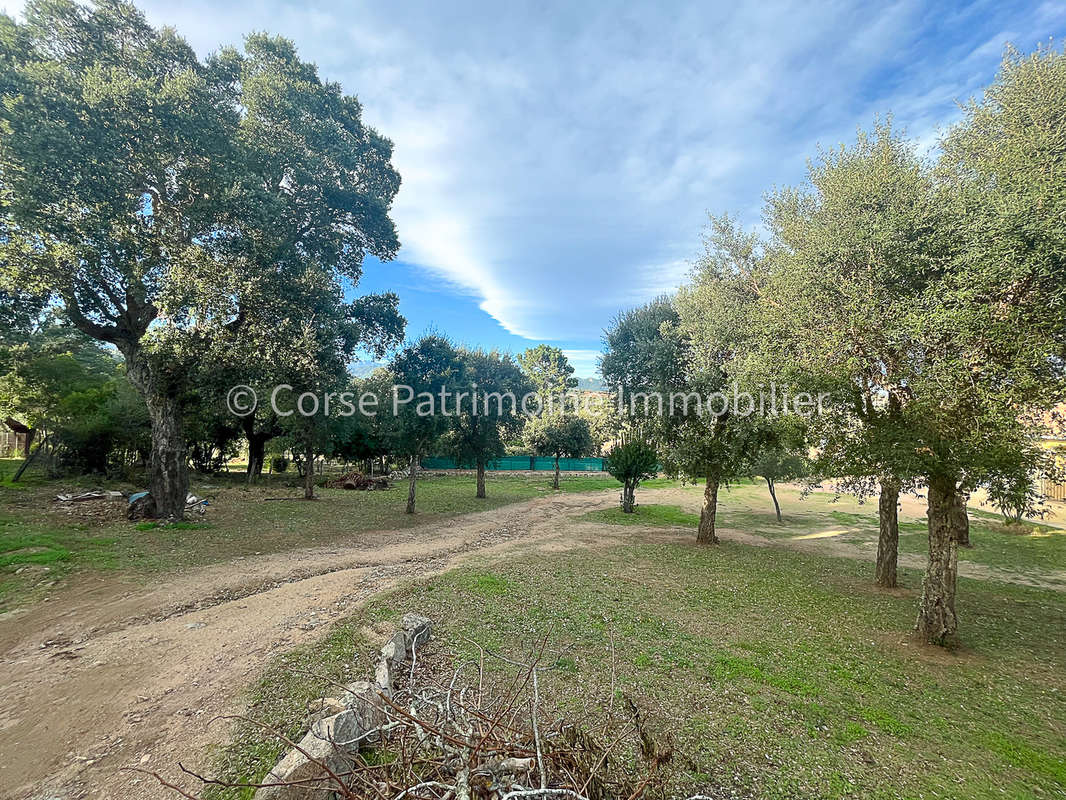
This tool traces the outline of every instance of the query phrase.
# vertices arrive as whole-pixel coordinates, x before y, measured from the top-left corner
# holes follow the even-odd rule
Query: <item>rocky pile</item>
[[[350,756],[377,743],[381,730],[388,722],[387,706],[392,699],[398,678],[419,648],[429,640],[433,624],[429,619],[417,614],[405,614],[400,627],[381,649],[373,681],[361,680],[346,685],[336,696],[322,699],[308,732],[297,744],[268,774],[254,796],[254,800],[303,800],[323,796],[323,784],[328,784],[333,776],[347,770]]]

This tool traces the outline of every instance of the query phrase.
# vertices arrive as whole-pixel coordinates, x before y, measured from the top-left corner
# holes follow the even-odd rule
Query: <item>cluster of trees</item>
[[[405,325],[394,293],[353,297],[367,253],[388,262],[400,247],[389,209],[400,184],[389,141],[363,122],[360,103],[299,58],[291,41],[258,33],[203,60],[170,28],[155,29],[125,0],[101,0],[89,7],[67,0],[30,0],[21,23],[0,14],[0,402],[0,409],[20,428],[52,431],[61,452],[87,470],[104,470],[115,461],[147,464],[156,512],[163,517],[182,516],[190,467],[216,469],[247,441],[250,474],[261,473],[270,444],[298,453],[310,497],[315,453],[353,460],[387,454],[411,460],[440,447],[478,465],[478,494],[483,497],[485,461],[520,440],[521,426],[513,412],[448,420],[406,412],[393,419],[276,413],[269,402],[240,419],[227,409],[227,393],[237,384],[249,385],[265,400],[279,383],[291,387],[286,398],[356,389],[347,370],[357,353],[379,360],[402,345]],[[458,349],[439,337],[427,336],[396,356],[387,371],[360,382],[384,390],[388,380],[415,386],[472,384],[515,392],[525,385],[572,388],[577,383],[561,351],[541,346],[523,354],[521,366],[505,355]],[[559,412],[540,418],[527,437],[538,453],[557,456],[591,450],[590,421]]]
[[[1066,384],[1066,54],[1043,49],[1027,56],[1008,50],[996,80],[943,137],[936,159],[924,159],[887,120],[849,145],[817,154],[804,185],[775,191],[767,197],[762,235],[744,232],[728,216],[712,219],[690,281],[676,294],[622,314],[605,334],[604,377],[629,394],[652,391],[703,395],[735,385],[756,392],[774,382],[780,391],[827,393],[823,411],[809,416],[667,415],[642,421],[668,470],[706,485],[698,541],[715,542],[714,517],[719,484],[745,474],[765,474],[768,483],[803,471],[865,497],[878,492],[881,533],[875,578],[880,586],[895,586],[898,532],[896,514],[899,492],[920,489],[927,495],[929,549],[915,630],[928,642],[943,644],[956,638],[955,588],[958,547],[968,544],[967,496],[981,486],[1009,514],[1031,512],[1038,501],[1034,476],[1051,467],[1037,442],[1040,413],[1061,401]]]
[[[561,404],[530,417],[520,403],[527,392],[573,389],[572,369],[561,350],[540,344],[515,358],[509,354],[456,346],[440,335],[430,333],[401,349],[402,321],[369,340],[383,356],[390,340],[396,353],[388,364],[359,379],[345,371],[348,349],[311,348],[307,344],[316,334],[313,329],[293,332],[297,356],[312,353],[305,361],[292,361],[291,351],[241,354],[241,337],[229,336],[217,354],[205,346],[199,362],[176,383],[187,464],[199,472],[219,471],[246,447],[249,478],[260,476],[268,460],[284,469],[292,459],[303,477],[305,498],[314,498],[314,461],[321,457],[349,463],[400,465],[409,468],[410,484],[407,511],[414,512],[416,476],[422,457],[443,454],[476,469],[476,497],[486,497],[485,473],[489,462],[509,452],[531,452],[556,458],[555,484],[558,488],[559,457],[587,455],[614,435],[612,408],[577,408]],[[146,404],[130,383],[118,354],[81,333],[50,309],[39,309],[38,315],[16,326],[8,317],[0,321],[0,409],[10,427],[29,431],[25,465],[46,446],[51,452],[50,465],[66,471],[135,476],[151,459],[152,428]],[[264,400],[242,417],[228,405],[228,390],[239,381]],[[423,393],[439,398],[442,389],[451,400],[432,414],[422,414],[416,401]],[[0,292],[0,307],[10,307],[12,298]],[[273,403],[268,399],[278,385],[286,387]],[[305,391],[314,399],[299,400]]]

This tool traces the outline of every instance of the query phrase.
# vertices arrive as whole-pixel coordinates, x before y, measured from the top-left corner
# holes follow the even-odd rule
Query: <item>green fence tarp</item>
[[[554,459],[550,457],[516,456],[505,456],[487,463],[486,469],[496,471],[554,471]],[[561,471],[603,471],[605,467],[605,459],[597,458],[561,458],[559,465]],[[454,458],[444,457],[428,457],[421,460],[421,469],[430,470],[474,469],[474,464],[458,464]]]

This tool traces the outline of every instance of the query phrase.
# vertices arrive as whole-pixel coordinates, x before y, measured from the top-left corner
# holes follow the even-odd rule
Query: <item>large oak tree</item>
[[[238,322],[246,308],[269,299],[263,275],[301,274],[309,269],[357,281],[366,252],[388,260],[399,248],[388,210],[399,186],[389,141],[362,123],[360,103],[335,84],[320,79],[314,66],[299,59],[291,42],[259,33],[247,37],[242,51],[227,48],[203,62],[172,29],[152,29],[133,5],[119,0],[106,0],[90,7],[63,0],[34,0],[27,5],[22,23],[0,16],[0,207],[2,285],[53,296],[79,330],[120,349],[129,378],[146,399],[152,422],[151,489],[161,516],[181,516],[188,482],[179,390],[187,375],[185,336],[194,328]]]

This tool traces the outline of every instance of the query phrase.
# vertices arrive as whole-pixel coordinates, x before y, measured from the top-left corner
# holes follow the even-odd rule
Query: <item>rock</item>
[[[313,701],[309,706],[308,718],[310,725],[322,719],[333,716],[342,712],[349,707],[340,699],[333,697],[327,697]]]
[[[311,729],[299,743],[299,748],[289,752],[264,779],[264,783],[286,783],[290,785],[262,787],[254,794],[254,800],[316,800],[325,796],[333,786],[323,766],[337,773],[347,771],[348,754],[377,742],[378,734],[366,735],[389,722],[388,708],[382,696],[391,699],[395,679],[409,662],[408,655],[429,641],[433,623],[427,618],[414,613],[403,616],[401,627],[381,649],[381,655],[376,666],[374,682],[363,680],[347,684],[339,698],[324,698],[310,709]],[[509,765],[517,773],[524,769],[524,759],[511,759]]]
[[[312,730],[299,742],[299,749],[293,749],[263,778],[263,783],[290,783],[284,786],[264,786],[256,791],[253,800],[311,800],[324,797],[328,789],[337,786],[324,770],[323,765],[335,773],[346,771],[347,757],[327,738],[318,735]],[[325,728],[332,731],[332,723]],[[290,785],[295,782],[303,782],[298,785]]]
[[[408,613],[403,616],[401,624],[407,640],[406,645],[406,652],[410,652],[411,647],[419,648],[429,640],[432,630],[432,621],[426,617],[415,613]]]
[[[405,663],[409,652],[407,637],[403,631],[397,631],[389,641],[382,647],[380,652],[382,657],[390,662],[390,666],[394,668],[402,667]]]
[[[375,674],[375,683],[383,692],[387,690],[391,693],[393,682],[393,673],[391,663],[389,659],[382,657],[376,665]]]
[[[363,713],[354,709],[346,709],[338,714],[322,719],[312,725],[310,734],[318,738],[329,742],[345,753],[357,753],[361,746],[361,738],[368,730],[363,724]]]
[[[388,723],[387,706],[381,695],[391,698],[391,689],[385,690],[375,684],[368,681],[357,681],[346,686],[347,691],[341,697],[342,704],[357,716],[363,731],[369,731]],[[367,745],[373,743],[377,737],[371,737],[366,740]]]

